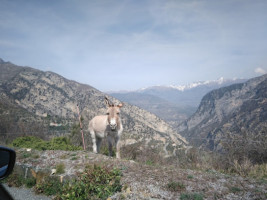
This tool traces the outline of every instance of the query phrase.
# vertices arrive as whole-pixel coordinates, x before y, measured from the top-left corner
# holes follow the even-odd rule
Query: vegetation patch
[[[107,145],[102,145],[100,149],[100,153],[104,155],[109,156],[109,149]],[[112,148],[111,157],[115,157],[116,155],[115,148],[114,147]]]
[[[62,189],[57,195],[56,200],[87,199],[106,199],[110,196],[117,192],[121,192],[122,186],[120,183],[121,176],[121,172],[116,169],[110,170],[104,167],[96,166],[87,166],[84,172],[79,175],[77,179],[76,179],[71,182],[65,184]]]
[[[69,139],[66,137],[56,137],[52,139],[49,141],[41,140],[43,139],[33,136],[22,136],[24,137],[19,137],[14,140],[13,141],[11,145],[14,147],[26,148],[30,148],[40,150],[64,150],[69,151],[82,150],[82,147],[78,147],[71,144]]]
[[[62,184],[57,177],[46,177],[43,181],[35,186],[35,192],[39,194],[42,193],[49,196],[51,195],[55,195],[59,193],[61,193],[62,189]]]
[[[241,192],[243,190],[237,187],[232,187],[230,188],[231,192],[236,193]]]
[[[26,178],[24,181],[24,183],[27,188],[31,188],[35,186],[36,184],[36,179],[34,178]]]
[[[32,188],[36,183],[36,179],[32,177],[30,178],[24,178],[22,175],[15,172],[14,172],[5,180],[3,181],[9,185],[7,186],[14,187],[20,187],[24,185],[28,188]]]
[[[73,158],[72,156],[70,160],[77,160],[77,157],[75,155]]]
[[[177,182],[173,182],[173,181],[169,183],[168,182],[167,186],[166,186],[169,191],[176,192],[185,190],[185,185],[183,183]]]
[[[63,163],[59,163],[61,164],[56,165],[56,174],[61,174],[65,173],[65,164]]]
[[[59,181],[58,177],[47,177],[40,183],[35,186],[35,193],[42,193],[49,196],[54,195],[56,200],[65,200],[88,199],[106,199],[110,196],[117,192],[120,192],[122,188],[120,182],[122,174],[121,174],[120,170],[116,169],[107,169],[109,168],[93,165],[95,166],[87,166],[83,172],[79,174],[77,178],[67,182],[63,183]]]
[[[180,197],[180,200],[203,200],[204,196],[203,198],[203,194],[195,193],[182,193]]]
[[[188,175],[187,178],[189,179],[193,179],[195,177],[192,175]]]

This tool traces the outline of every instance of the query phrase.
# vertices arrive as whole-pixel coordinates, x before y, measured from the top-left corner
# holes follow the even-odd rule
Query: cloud
[[[260,67],[259,67],[255,69],[255,73],[260,74],[265,74],[266,72],[266,70]]]

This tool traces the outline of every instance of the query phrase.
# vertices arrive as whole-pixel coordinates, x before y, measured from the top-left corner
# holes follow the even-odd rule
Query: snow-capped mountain
[[[230,79],[226,79],[223,77],[220,78],[216,80],[200,81],[187,84],[183,85],[175,85],[163,86],[161,85],[148,87],[137,90],[138,92],[142,92],[148,90],[152,88],[170,88],[175,89],[181,91],[189,90],[197,87],[206,86],[210,87],[225,86],[231,84],[243,82],[244,82],[248,79],[236,79],[238,78]],[[124,93],[126,92],[121,92]]]
[[[149,87],[140,89],[135,91],[125,92],[111,92],[110,94],[115,97],[121,100],[138,106],[149,111],[170,122],[174,124],[177,124],[186,119],[195,112],[203,96],[212,90],[231,85],[237,83],[241,83],[247,81],[244,79],[230,79],[220,78],[216,80],[206,81],[201,81],[192,83],[185,85],[156,86]]]

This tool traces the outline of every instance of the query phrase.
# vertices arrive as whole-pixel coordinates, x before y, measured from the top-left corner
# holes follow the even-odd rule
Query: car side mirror
[[[16,154],[14,150],[6,147],[0,146],[0,180],[1,180],[7,177],[12,171],[14,167],[16,158]]]

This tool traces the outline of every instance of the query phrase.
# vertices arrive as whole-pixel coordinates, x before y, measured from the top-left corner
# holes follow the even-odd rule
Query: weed
[[[257,178],[267,178],[267,163],[263,164],[257,165],[254,165],[248,173],[251,176]]]
[[[193,179],[194,178],[193,175],[188,175],[187,178],[189,179]]]
[[[185,185],[183,183],[177,182],[173,182],[173,181],[169,183],[168,183],[166,187],[167,187],[168,190],[174,192],[181,191],[185,190]]]
[[[36,183],[36,179],[34,178],[25,178],[21,175],[15,172],[13,172],[5,181],[9,186],[20,187],[23,185],[24,185],[28,188],[29,188],[33,187]]]
[[[260,184],[267,184],[267,179],[263,178],[262,177],[259,181]]]
[[[243,191],[239,188],[237,187],[231,187],[230,190],[231,192],[236,193]]]
[[[60,159],[67,159],[68,157],[69,156],[65,154],[61,156],[60,155]]]
[[[37,159],[41,157],[37,154],[33,155],[32,154],[32,158]]]
[[[36,185],[36,179],[34,178],[28,178],[24,180],[24,182],[27,188],[31,188]]]
[[[77,160],[77,157],[75,156],[70,159],[72,160]]]
[[[59,178],[53,177],[55,178],[47,177],[46,176],[45,180],[35,186],[35,192],[38,193],[42,193],[49,196],[50,195],[55,195],[61,192],[62,190],[62,185],[58,179]]]
[[[65,173],[65,167],[64,163],[59,163],[61,164],[56,165],[56,174],[61,174]]]
[[[203,200],[204,196],[203,198],[203,194],[195,193],[182,193],[180,197],[180,200]]]
[[[144,163],[147,165],[151,165],[150,166],[154,165],[154,162],[150,160],[148,160]]]
[[[24,183],[24,177],[21,175],[16,173],[12,173],[5,181],[10,186],[19,187],[23,185]]]
[[[28,158],[32,156],[31,155],[30,153],[23,153],[22,157],[24,158]]]
[[[56,198],[57,200],[74,199],[105,199],[115,193],[121,191],[122,185],[121,187],[120,181],[121,175],[120,171],[116,169],[110,170],[106,168],[101,167],[97,166],[87,166],[84,172],[79,175],[78,179],[75,180],[69,183],[64,185],[62,192],[58,194]]]

